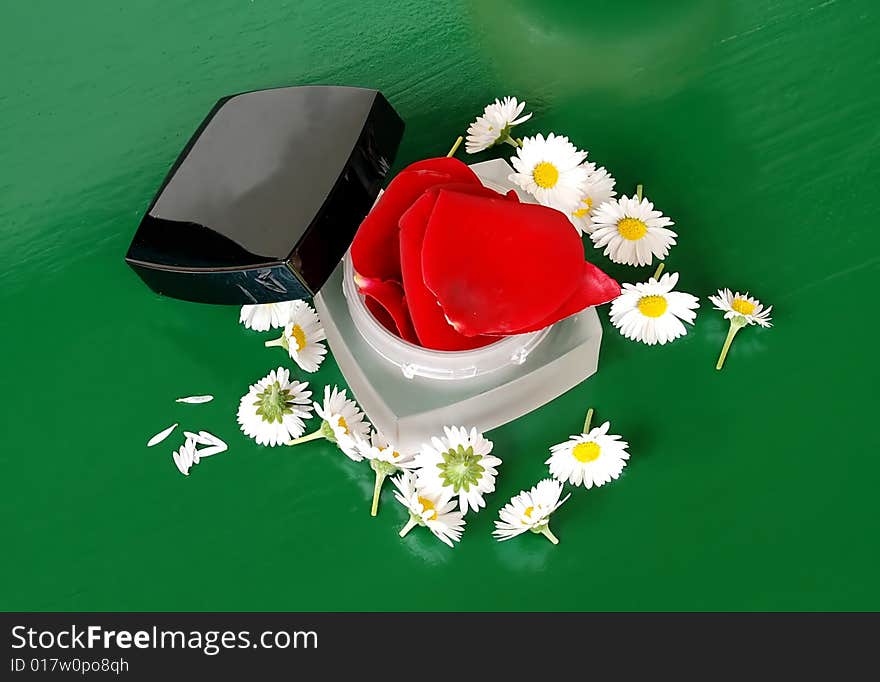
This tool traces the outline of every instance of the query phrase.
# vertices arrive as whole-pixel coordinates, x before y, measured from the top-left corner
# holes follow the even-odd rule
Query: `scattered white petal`
[[[198,395],[196,396],[191,396],[182,398],[178,398],[175,402],[179,403],[200,404],[210,402],[215,398],[211,395]]]
[[[171,453],[176,466],[183,475],[189,475],[189,471],[195,462],[195,442],[191,439],[187,438],[183,446],[178,450]]]
[[[153,436],[147,443],[147,447],[151,447],[160,443],[166,439],[177,427],[179,423],[174,423],[173,425],[167,428]]]

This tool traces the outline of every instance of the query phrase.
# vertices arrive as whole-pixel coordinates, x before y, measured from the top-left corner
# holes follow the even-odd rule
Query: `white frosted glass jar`
[[[408,343],[385,329],[366,307],[363,297],[356,289],[351,258],[348,254],[315,298],[331,350],[351,390],[375,428],[405,448],[415,448],[448,425],[474,427],[486,431],[524,415],[569,390],[596,371],[602,332],[597,313],[591,308],[537,332],[504,338],[483,348],[466,351],[435,351]],[[506,178],[513,170],[504,160],[493,160],[471,166],[486,186],[503,193],[513,188]],[[531,197],[520,194],[521,201],[531,201]]]
[[[408,342],[387,330],[374,316],[366,306],[363,295],[358,291],[354,281],[354,270],[350,255],[347,251],[343,266],[343,290],[354,325],[363,338],[377,354],[398,368],[406,378],[411,379],[417,376],[437,380],[454,381],[484,375],[511,365],[522,365],[532,351],[549,332],[549,328],[532,333],[507,337],[480,348],[462,351],[445,351],[428,349]]]

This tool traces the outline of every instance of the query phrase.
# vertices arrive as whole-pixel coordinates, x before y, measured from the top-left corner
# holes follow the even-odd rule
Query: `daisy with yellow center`
[[[414,467],[414,452],[401,452],[399,448],[391,443],[381,433],[374,431],[370,436],[370,440],[356,439],[356,448],[361,457],[370,461],[371,467],[375,473],[374,493],[371,509],[371,515],[376,517],[381,489],[386,477]]]
[[[568,482],[575,486],[582,485],[588,489],[594,486],[601,486],[619,477],[629,458],[628,443],[621,440],[621,436],[608,434],[610,423],[606,421],[601,426],[590,429],[593,412],[592,408],[588,411],[582,434],[571,436],[568,441],[550,447],[551,455],[546,462],[553,477],[562,482]]]
[[[287,369],[279,367],[251,386],[248,392],[241,398],[237,415],[237,420],[243,432],[261,445],[279,446],[294,438],[299,437],[305,430],[305,419],[312,417],[311,398],[312,392],[308,390],[308,383],[292,380]]]
[[[418,488],[415,476],[410,472],[406,472],[391,479],[397,489],[394,493],[396,499],[408,510],[410,518],[398,534],[403,537],[416,526],[425,526],[439,539],[450,547],[461,538],[465,525],[465,521],[462,514],[455,510],[456,503],[448,493],[433,494]]]
[[[615,180],[603,166],[589,172],[588,178],[584,192],[576,209],[571,212],[570,219],[577,230],[579,234],[590,234],[594,230],[593,217],[600,206],[616,196],[615,185]]]
[[[636,266],[651,265],[655,257],[662,260],[667,256],[670,248],[676,244],[677,233],[667,228],[674,222],[654,208],[654,204],[642,196],[640,185],[635,196],[608,200],[595,210],[592,217],[592,230],[590,236],[596,248],[604,248],[604,254],[616,263]]]
[[[240,314],[240,322],[247,328],[257,331],[266,331],[272,328],[282,328],[288,323],[294,301],[272,303],[248,305],[242,306]]]
[[[323,438],[335,444],[347,456],[354,461],[360,461],[364,458],[358,451],[357,442],[366,438],[370,427],[363,414],[355,402],[347,397],[346,390],[332,386],[325,386],[323,403],[315,402],[313,406],[316,414],[322,418],[321,426],[315,431],[307,435],[288,441],[287,445],[292,446]]]
[[[611,303],[610,320],[619,330],[624,337],[650,345],[665,344],[687,334],[687,329],[683,323],[693,324],[700,299],[688,293],[673,291],[679,277],[678,273],[668,273],[661,276],[662,263],[654,276],[644,283],[622,284],[622,294]]]
[[[289,322],[285,325],[283,333],[279,338],[265,342],[266,347],[280,346],[287,350],[291,358],[303,370],[307,372],[316,372],[325,358],[327,350],[322,341],[326,339],[325,333],[315,310],[305,301],[299,300],[292,303]]]
[[[541,134],[524,138],[516,156],[511,158],[511,162],[516,171],[509,176],[509,180],[534,196],[540,204],[560,210],[569,215],[578,208],[585,191],[589,175],[596,167],[592,164],[586,164],[587,151],[579,151],[567,138],[550,133],[546,139]]]
[[[718,289],[718,296],[708,296],[715,308],[724,312],[724,318],[730,320],[730,327],[720,355],[716,365],[717,370],[722,369],[728,352],[733,339],[740,329],[748,325],[757,325],[766,328],[772,327],[770,312],[773,306],[765,308],[756,298],[749,296],[748,291],[744,294],[737,292],[733,294],[730,289]]]
[[[468,153],[473,154],[483,151],[501,143],[505,143],[518,147],[518,142],[511,137],[510,132],[513,127],[528,120],[533,115],[530,113],[524,116],[520,116],[525,106],[525,102],[518,102],[515,97],[505,97],[502,101],[496,100],[484,108],[484,112],[468,127],[465,148]]]
[[[549,528],[549,516],[571,496],[569,495],[560,500],[563,485],[554,479],[544,479],[528,491],[522,491],[511,499],[499,512],[500,520],[495,521],[496,529],[492,532],[498,541],[506,541],[527,531],[543,535],[554,544],[558,544],[558,540]]]

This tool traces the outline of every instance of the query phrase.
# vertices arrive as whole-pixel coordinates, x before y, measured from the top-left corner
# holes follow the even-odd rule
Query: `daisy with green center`
[[[629,458],[628,443],[621,440],[621,436],[608,434],[610,423],[606,421],[601,426],[590,429],[593,412],[592,408],[588,411],[582,434],[571,436],[568,441],[550,447],[551,455],[546,462],[553,477],[562,482],[569,482],[574,486],[582,485],[588,489],[601,486],[619,477]]]
[[[399,448],[389,442],[381,433],[374,431],[370,436],[369,440],[357,439],[355,446],[358,453],[362,458],[369,460],[371,467],[375,473],[375,480],[374,491],[371,509],[371,515],[376,517],[381,489],[386,477],[414,467],[414,452],[401,452]]]
[[[549,528],[549,516],[569,498],[570,494],[560,500],[563,487],[561,483],[552,479],[544,479],[528,491],[522,491],[511,499],[499,512],[500,520],[495,521],[496,529],[492,532],[498,541],[505,541],[528,531],[543,535],[554,544],[558,544],[558,540]]]
[[[289,322],[292,305],[294,301],[247,305],[242,306],[240,314],[240,322],[247,328],[257,331],[266,331],[272,328],[282,328]]]
[[[570,219],[580,234],[591,234],[594,228],[593,218],[599,206],[609,201],[616,195],[614,179],[604,167],[600,167],[589,173],[585,189],[578,205],[570,214]]]
[[[415,459],[419,487],[436,496],[447,494],[458,499],[461,514],[467,514],[469,509],[476,511],[486,505],[483,495],[495,491],[496,467],[502,463],[500,459],[490,455],[494,445],[473,427],[470,431],[460,427],[444,427],[445,436],[432,438],[430,444],[423,444]]]
[[[520,116],[525,106],[525,102],[518,102],[515,97],[505,97],[503,101],[496,100],[484,108],[484,112],[468,127],[465,148],[468,153],[473,154],[483,151],[503,142],[518,147],[518,142],[511,137],[510,132],[513,127],[528,120],[533,115],[530,113],[524,116]]]
[[[311,391],[307,390],[309,383],[291,380],[288,369],[279,367],[251,386],[248,392],[240,400],[237,419],[242,431],[261,445],[274,446],[283,445],[291,439],[300,436],[305,430],[304,420],[312,417],[311,402]]]
[[[318,370],[325,357],[328,349],[320,342],[326,339],[325,333],[316,312],[307,302],[301,300],[292,302],[290,314],[290,320],[285,326],[282,334],[279,338],[265,342],[266,347],[280,346],[287,350],[291,358],[303,370],[310,373]]]
[[[511,162],[516,171],[509,176],[509,180],[534,196],[540,204],[561,210],[568,215],[578,209],[585,190],[590,173],[596,168],[593,164],[584,164],[588,152],[579,150],[564,136],[556,136],[551,132],[546,139],[541,134],[524,138],[516,156],[511,158]]]
[[[439,539],[450,547],[461,538],[465,525],[463,514],[455,510],[455,502],[448,493],[433,494],[418,488],[416,477],[410,471],[390,479],[397,489],[394,493],[396,499],[408,510],[410,517],[408,521],[399,533],[400,537],[404,536],[417,525],[426,527]]]
[[[667,273],[661,276],[662,263],[654,276],[644,283],[622,284],[622,294],[611,303],[610,320],[624,337],[650,345],[665,344],[687,334],[683,321],[692,324],[696,316],[696,310],[699,306],[699,299],[689,293],[673,291],[679,277],[678,273]]]
[[[636,266],[651,265],[654,257],[663,260],[668,254],[670,247],[676,244],[677,233],[666,228],[675,223],[653,207],[653,203],[642,197],[642,189],[639,185],[636,196],[607,200],[595,210],[592,216],[592,230],[590,236],[596,248],[604,248],[604,254],[616,263]]]
[[[722,369],[728,352],[733,339],[740,329],[748,325],[758,325],[765,328],[772,327],[770,312],[773,306],[764,308],[758,299],[749,296],[748,292],[742,294],[738,292],[732,294],[730,289],[719,289],[717,296],[709,296],[710,301],[714,304],[714,308],[724,312],[724,318],[730,320],[730,327],[720,355],[716,365],[717,370]]]
[[[292,446],[322,438],[334,443],[344,454],[354,461],[360,461],[364,458],[358,451],[357,442],[366,438],[370,428],[369,423],[365,421],[365,416],[354,401],[348,398],[345,388],[341,390],[334,386],[327,385],[324,390],[323,403],[313,403],[314,411],[323,419],[320,427],[312,433],[289,441],[287,445]]]

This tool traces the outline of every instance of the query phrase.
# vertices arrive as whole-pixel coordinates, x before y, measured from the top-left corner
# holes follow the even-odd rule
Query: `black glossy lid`
[[[376,90],[331,86],[304,86],[249,92],[220,99],[180,154],[141,222],[125,259],[151,288],[162,294],[192,301],[235,304],[278,301],[306,297],[316,293],[342,258],[364,216],[369,210],[393,161],[403,130],[403,122],[381,94]]]

